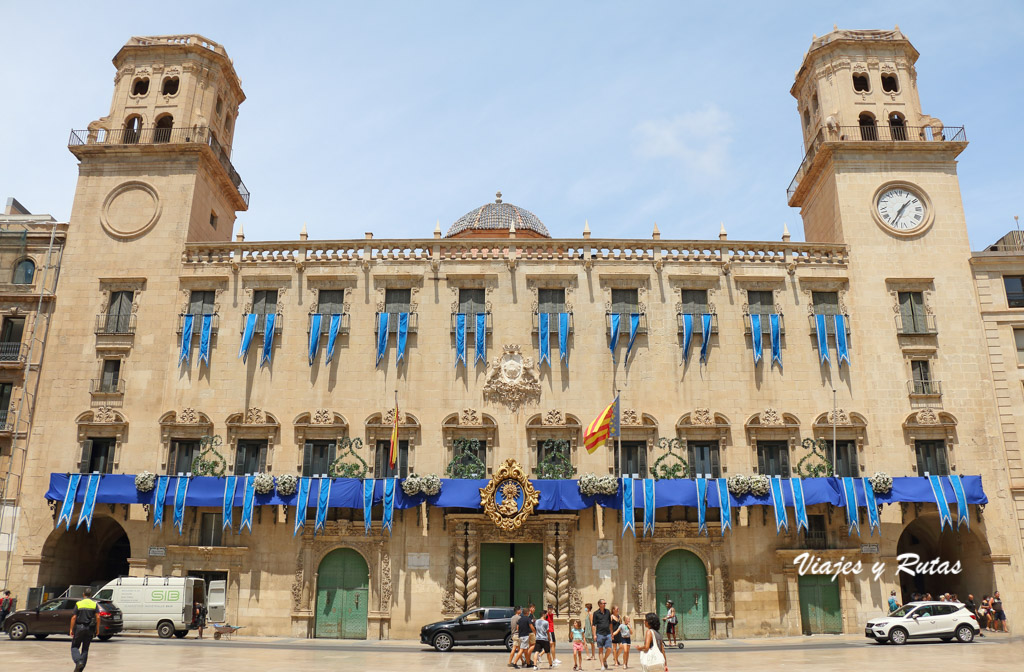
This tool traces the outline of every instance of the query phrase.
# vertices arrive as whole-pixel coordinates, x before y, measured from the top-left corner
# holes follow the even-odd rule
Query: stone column
[[[129,558],[127,562],[129,566],[129,576],[136,577],[144,577],[147,575],[148,565],[148,558]]]
[[[800,609],[798,574],[797,567],[791,563],[783,566],[783,573],[785,580],[786,599],[783,606],[785,610],[782,616],[786,635],[799,635],[802,631]]]

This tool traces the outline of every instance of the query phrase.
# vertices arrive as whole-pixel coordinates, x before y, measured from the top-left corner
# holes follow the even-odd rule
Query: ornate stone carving
[[[93,417],[94,422],[99,423],[115,423],[118,419],[118,414],[112,407],[106,406],[97,408],[94,412]]]
[[[697,426],[712,426],[715,424],[714,417],[709,408],[704,407],[695,409],[695,410],[691,416],[691,424]]]
[[[312,424],[319,425],[333,424],[333,415],[327,408],[320,408],[315,411],[312,416]]]
[[[827,415],[827,421],[829,425],[835,424],[838,425],[850,425],[851,423],[849,413],[843,409],[831,409]]]
[[[452,590],[446,590],[442,600],[442,608],[445,613],[460,613],[477,605],[479,593],[479,563],[478,552],[475,544],[471,542],[469,536],[459,535],[453,538],[450,556],[450,565],[449,580]]]
[[[492,479],[485,488],[480,488],[481,502],[485,514],[490,518],[496,527],[504,531],[511,531],[521,528],[525,520],[533,513],[534,509],[539,503],[539,492],[535,490],[519,464],[513,458],[505,460],[495,473]]]
[[[388,611],[392,600],[392,579],[390,555],[388,552],[383,552],[381,562],[381,611]]]
[[[565,423],[564,415],[558,409],[551,409],[542,417],[542,424],[547,425],[564,425]]]
[[[525,402],[539,402],[541,387],[537,374],[534,370],[532,358],[523,356],[520,345],[505,345],[501,356],[496,357],[488,367],[487,379],[483,389],[484,399],[503,403],[515,413]]]
[[[266,424],[266,415],[264,411],[256,407],[252,407],[247,410],[245,417],[245,424]]]
[[[635,554],[634,569],[633,592],[634,608],[639,614],[644,612],[643,604],[644,590],[643,574],[642,557],[640,553]]]
[[[764,411],[760,413],[760,424],[766,426],[779,426],[783,424],[782,416],[777,410],[771,407],[767,407]]]
[[[620,421],[622,425],[630,425],[635,426],[641,424],[639,413],[634,409],[624,409],[622,412]]]
[[[184,408],[178,417],[178,422],[182,424],[196,424],[199,420],[199,416],[194,408],[188,407],[189,408]]]
[[[304,570],[303,566],[304,562],[304,549],[300,548],[297,554],[293,583],[291,588],[292,604],[293,611],[298,611],[303,607],[302,600],[302,596],[304,580],[303,581]]]
[[[395,423],[396,408],[390,408],[382,413],[382,424],[389,426]],[[398,424],[401,425],[405,423],[405,416],[399,410],[398,415]]]
[[[935,425],[939,424],[939,419],[935,411],[929,408],[925,408],[918,411],[916,417],[918,425]]]
[[[478,412],[476,409],[466,408],[462,410],[459,422],[460,425],[478,426],[481,425],[481,420]]]

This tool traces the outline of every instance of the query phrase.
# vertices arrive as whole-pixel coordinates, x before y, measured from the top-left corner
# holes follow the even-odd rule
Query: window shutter
[[[384,475],[384,470],[387,460],[387,453],[389,446],[389,441],[379,440],[377,442],[375,456],[373,477],[380,477]]]
[[[189,314],[197,315],[198,314],[202,314],[204,309],[204,296],[205,292],[196,291],[192,291],[190,295],[189,310]]]
[[[305,477],[310,477],[314,475],[313,468],[313,444],[310,442],[305,442],[303,449],[302,466],[302,475]]]
[[[695,449],[694,445],[688,443],[687,448],[688,470],[689,478],[696,478],[696,468]]]
[[[784,478],[788,478],[790,474],[789,469],[789,449],[788,444],[783,444],[778,447],[779,463],[779,475]]]
[[[716,443],[711,445],[710,449],[711,463],[711,474],[713,478],[720,478],[720,464],[719,445]]]
[[[946,448],[944,442],[935,442],[934,447],[936,458],[936,470],[938,474],[944,476],[949,474],[949,470],[947,461]]]
[[[92,440],[87,439],[83,442],[79,468],[79,473],[88,473],[92,454],[93,444]]]
[[[266,471],[266,466],[268,455],[268,445],[264,443],[260,445],[259,452],[258,471],[262,472]]]
[[[331,464],[335,461],[337,453],[337,441],[328,444],[327,457],[327,461],[328,463],[325,472],[329,472]]]
[[[611,449],[613,453],[614,457],[614,475],[617,477],[621,476],[622,472],[620,465],[620,458],[619,451],[613,442]]]
[[[246,451],[246,447],[244,443],[239,443],[236,448],[235,455],[234,474],[237,476],[244,474]]]
[[[640,478],[647,478],[647,445],[646,441],[641,443],[637,444],[636,448],[638,460],[638,468],[637,472]]]
[[[399,440],[399,454],[398,459],[399,473],[396,475],[401,478],[406,478],[408,471],[408,460],[409,444],[408,440]]]
[[[560,288],[549,289],[538,289],[538,313],[558,313],[565,312],[565,290]]]
[[[924,476],[926,471],[928,470],[924,456],[924,447],[921,442],[915,442],[915,449],[917,466],[918,476]]]
[[[341,314],[343,312],[344,296],[344,290],[319,290],[318,295],[318,313],[325,315]]]
[[[758,462],[758,474],[765,474],[765,456],[766,448],[762,445],[759,444],[757,448]]]
[[[849,476],[856,477],[860,474],[859,468],[856,442],[847,442],[848,458],[848,463],[851,469]]]

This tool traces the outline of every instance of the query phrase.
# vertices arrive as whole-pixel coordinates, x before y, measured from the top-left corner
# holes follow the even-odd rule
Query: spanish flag
[[[592,453],[610,438],[619,436],[620,421],[619,398],[617,395],[612,403],[602,411],[600,415],[588,426],[584,433],[584,444],[588,453]]]
[[[394,421],[391,436],[389,458],[389,466],[393,469],[396,467],[399,443],[398,437],[399,421],[399,411],[396,397],[396,404],[394,416]]]

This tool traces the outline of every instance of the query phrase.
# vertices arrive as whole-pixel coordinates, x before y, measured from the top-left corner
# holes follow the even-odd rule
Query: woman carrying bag
[[[668,672],[668,668],[663,639],[659,631],[660,621],[656,613],[647,613],[645,619],[647,627],[643,644],[639,644],[635,647],[640,651],[640,661],[643,672]]]

